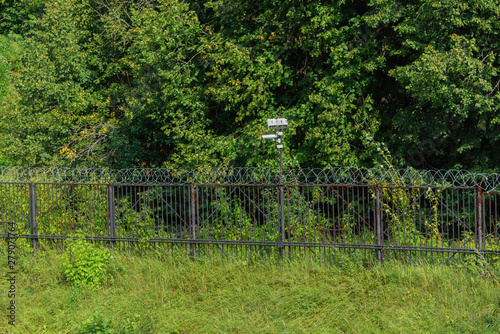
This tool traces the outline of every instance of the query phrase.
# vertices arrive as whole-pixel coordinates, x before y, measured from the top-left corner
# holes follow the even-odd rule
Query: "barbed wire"
[[[88,183],[139,184],[222,184],[226,185],[233,184],[241,185],[248,184],[280,184],[280,168],[271,167],[200,168],[195,170],[178,170],[158,168],[128,169],[82,168],[58,168],[4,167],[0,168],[0,182],[55,182]],[[500,174],[492,173],[474,173],[463,170],[430,170],[357,168],[339,167],[327,169],[296,169],[284,170],[282,178],[284,184],[310,185],[327,184],[350,185],[415,186],[481,187],[485,192],[500,189]]]

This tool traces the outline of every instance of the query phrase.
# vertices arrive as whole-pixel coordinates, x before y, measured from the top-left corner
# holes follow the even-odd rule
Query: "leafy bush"
[[[82,324],[74,327],[74,334],[107,334],[116,333],[112,328],[111,322],[105,320],[100,312],[95,312],[93,316],[88,320]]]
[[[84,287],[97,288],[103,281],[108,270],[110,255],[107,249],[101,248],[86,241],[80,236],[74,239],[66,239],[66,250],[63,256],[63,265],[62,263],[63,274],[67,282],[72,285],[78,287]]]

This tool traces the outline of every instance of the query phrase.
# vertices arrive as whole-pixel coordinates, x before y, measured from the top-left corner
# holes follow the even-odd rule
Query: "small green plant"
[[[133,314],[132,316],[127,318],[123,320],[123,324],[118,333],[128,334],[141,333],[148,333],[152,332],[153,328],[153,323],[150,317],[138,314]],[[180,333],[174,330],[172,331],[168,331],[168,333]]]
[[[359,251],[350,252],[345,250],[338,249],[334,249],[334,263],[340,267],[343,273],[349,276],[357,275],[355,274],[364,269],[368,265],[369,261],[366,256]]]
[[[439,229],[440,224],[439,215],[439,203],[442,189],[438,189],[434,192],[430,186],[425,193],[425,197],[430,200],[431,208],[431,220],[424,219],[424,223],[426,228],[430,233],[430,239],[432,239],[434,245],[440,245],[444,246],[443,241],[442,235]]]
[[[96,311],[91,318],[84,322],[83,324],[77,325],[74,328],[74,334],[108,334],[117,333],[113,329],[110,321],[106,321],[103,316],[99,311]]]
[[[458,263],[456,267],[467,271],[476,276],[491,276],[493,273],[493,267],[486,260],[483,254],[476,250],[476,254],[466,254],[463,258],[462,262]]]
[[[492,255],[491,255],[489,259],[490,264],[493,270],[494,270],[498,273],[500,269],[500,244],[498,239],[493,236],[489,235],[488,234],[486,240],[490,240],[486,244],[486,250],[491,251],[496,253]]]
[[[76,287],[84,287],[97,288],[101,284],[105,277],[108,270],[110,255],[107,249],[103,249],[84,240],[83,236],[79,235],[75,238],[66,240],[66,251],[63,255],[62,268],[64,277],[68,283]]]

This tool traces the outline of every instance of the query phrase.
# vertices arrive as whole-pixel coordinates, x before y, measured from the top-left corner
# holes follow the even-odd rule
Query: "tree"
[[[392,124],[387,124],[388,134],[383,137],[395,153],[406,158],[409,164],[420,167],[433,168],[463,167],[473,169],[498,168],[500,160],[495,152],[499,144],[499,94],[498,52],[500,48],[500,14],[498,1],[374,1],[374,10],[364,18],[372,27],[386,30],[388,39],[386,46],[389,64],[388,75],[396,80],[391,91],[389,118]]]
[[[27,165],[80,165],[118,167],[141,166],[165,166],[179,168],[226,165],[237,166],[277,165],[275,149],[259,137],[266,132],[266,118],[286,117],[291,125],[285,134],[285,167],[370,166],[378,156],[374,142],[387,145],[392,153],[406,165],[437,168],[459,167],[484,169],[497,167],[499,162],[495,149],[499,139],[498,116],[499,82],[497,53],[499,49],[499,6],[494,0],[471,1],[412,0],[334,1],[326,4],[319,1],[266,0],[256,3],[238,0],[203,1],[153,0],[63,0],[46,2],[40,15],[33,15],[24,29],[22,65],[16,80],[20,105],[3,116],[3,144],[11,162]]]
[[[47,0],[0,0],[0,34],[5,35],[13,34],[22,35],[26,34],[29,30],[31,19],[42,16],[44,11],[44,7]]]
[[[10,145],[14,143],[9,142],[7,136],[15,126],[19,96],[13,85],[13,76],[19,68],[19,56],[21,45],[21,39],[19,35],[11,34],[7,36],[0,35],[0,165],[6,165],[14,163],[8,153],[14,146]]]
[[[10,141],[16,143],[15,149],[10,152],[13,162],[24,165],[64,165],[111,166],[117,162],[130,165],[142,163],[147,155],[141,147],[151,145],[135,134],[151,136],[162,131],[158,127],[150,131],[148,119],[131,120],[125,117],[127,102],[124,92],[128,91],[128,76],[122,64],[124,47],[118,43],[113,19],[116,13],[123,14],[120,10],[120,2],[70,1],[48,2],[44,17],[33,19],[32,24],[33,28],[25,39],[22,58],[23,67],[19,75],[16,86],[21,96],[19,111],[11,118],[17,125],[8,136]],[[130,157],[130,143],[135,153]],[[124,138],[124,133],[131,136]]]
[[[188,22],[189,32],[180,40],[169,45],[170,28],[175,25],[161,8],[144,10],[140,15],[147,15],[147,29],[137,25],[140,35],[135,35],[134,40],[138,47],[129,49],[134,64],[146,61],[155,82],[162,82],[163,89],[156,102],[163,105],[159,108],[148,106],[147,110],[159,110],[157,114],[148,116],[163,120],[165,132],[175,140],[172,152],[166,164],[178,167],[225,164],[248,165],[276,165],[274,148],[261,140],[260,135],[266,132],[265,126],[267,117],[287,117],[292,127],[287,131],[285,159],[287,166],[327,166],[365,163],[373,152],[365,152],[364,137],[376,133],[378,121],[372,98],[367,92],[372,81],[371,74],[382,65],[383,59],[374,55],[369,46],[371,36],[364,36],[368,40],[357,41],[363,31],[361,14],[341,2],[325,5],[310,2],[296,6],[291,2],[266,1],[255,4],[242,1],[209,2],[192,4],[198,18]],[[149,56],[138,60],[139,50]],[[142,44],[141,39],[155,42]],[[359,76],[367,76],[359,81]]]
[[[261,140],[267,118],[282,116],[290,120],[291,128],[287,131],[286,166],[326,166],[367,163],[372,153],[366,151],[363,137],[375,134],[378,125],[377,112],[368,88],[373,84],[372,74],[383,65],[383,57],[374,55],[370,47],[374,37],[367,34],[360,40],[363,30],[362,14],[366,7],[353,8],[341,2],[319,6],[314,0],[295,7],[292,2],[249,4],[243,1],[204,2],[190,5],[173,0],[153,2],[82,1],[65,0],[48,4],[43,17],[34,21],[34,29],[26,41],[23,71],[17,86],[23,99],[20,115],[23,122],[15,136],[23,145],[16,159],[24,164],[35,165],[79,164],[120,166],[165,164],[171,167],[188,168],[211,165],[276,165],[275,149]]]

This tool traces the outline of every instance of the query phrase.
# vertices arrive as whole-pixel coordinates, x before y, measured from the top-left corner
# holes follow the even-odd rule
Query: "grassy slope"
[[[19,266],[16,333],[76,333],[78,325],[85,332],[83,325],[90,329],[92,320],[117,333],[428,333],[500,333],[500,286],[497,278],[475,276],[464,270],[454,270],[444,267],[402,267],[387,265],[364,270],[352,264],[341,270],[306,262],[281,264],[266,263],[248,264],[243,261],[226,261],[204,260],[193,262],[183,258],[159,260],[155,258],[115,254],[114,267],[124,268],[97,291],[78,291],[61,280],[60,255],[41,256],[24,258]],[[8,303],[6,286],[0,296],[2,308]],[[8,328],[4,319],[0,324],[0,332]]]

